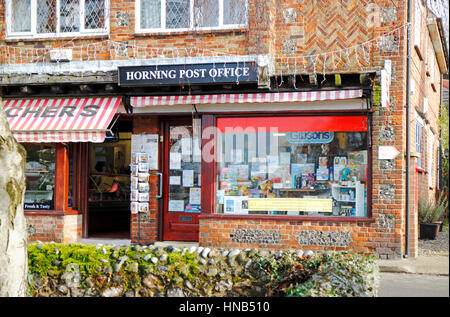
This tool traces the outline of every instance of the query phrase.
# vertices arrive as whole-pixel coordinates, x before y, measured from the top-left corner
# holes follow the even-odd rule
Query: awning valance
[[[103,142],[106,135],[106,131],[114,116],[121,101],[121,98],[96,97],[94,98],[75,98],[53,99],[16,99],[4,100],[5,110],[9,124],[13,134],[19,142]]]
[[[188,95],[166,96],[141,96],[131,97],[130,102],[133,107],[169,106],[171,105],[202,104],[231,104],[254,103],[271,103],[294,102],[326,101],[331,100],[338,100],[360,98],[362,97],[362,89],[355,89],[353,90],[339,90],[317,91],[295,92],[267,93],[226,94],[200,95]]]

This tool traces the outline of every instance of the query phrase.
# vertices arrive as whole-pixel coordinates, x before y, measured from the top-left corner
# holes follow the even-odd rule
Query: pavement
[[[445,276],[449,276],[449,257],[436,255],[437,256],[419,256],[414,259],[383,260],[377,260],[379,267],[380,272],[389,273],[400,273],[419,274],[430,275]]]
[[[449,297],[449,255],[428,255],[426,256],[419,256],[414,259],[382,260],[377,260],[380,273],[380,282],[377,297],[384,297]]]

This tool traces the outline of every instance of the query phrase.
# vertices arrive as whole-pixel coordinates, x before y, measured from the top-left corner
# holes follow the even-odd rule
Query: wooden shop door
[[[182,241],[198,241],[199,233],[199,225],[198,216],[200,212],[200,197],[201,189],[200,185],[201,161],[201,154],[199,144],[200,139],[197,135],[193,136],[193,126],[191,117],[181,119],[168,119],[163,124],[163,145],[164,149],[163,166],[163,182],[162,186],[163,190],[162,196],[163,200],[163,230],[162,234],[163,240]]]

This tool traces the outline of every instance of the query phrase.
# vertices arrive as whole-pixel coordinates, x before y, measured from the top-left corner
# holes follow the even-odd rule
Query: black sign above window
[[[231,63],[218,63],[196,64],[170,65],[130,66],[119,67],[119,86],[141,86],[164,85],[197,84],[224,83],[244,83],[257,82],[257,67],[255,62],[235,62]]]

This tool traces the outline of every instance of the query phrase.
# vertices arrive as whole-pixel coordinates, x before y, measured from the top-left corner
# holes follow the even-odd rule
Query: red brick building
[[[222,1],[168,0],[162,1],[70,0],[4,0],[0,6],[0,87],[11,130],[28,151],[26,209],[30,240],[74,242],[81,237],[119,237],[131,239],[132,243],[152,243],[159,240],[198,241],[201,245],[238,247],[297,248],[375,252],[382,258],[417,256],[417,197],[434,197],[438,184],[439,119],[441,75],[448,67],[448,58],[441,20],[421,1],[341,1],[239,0]]]

